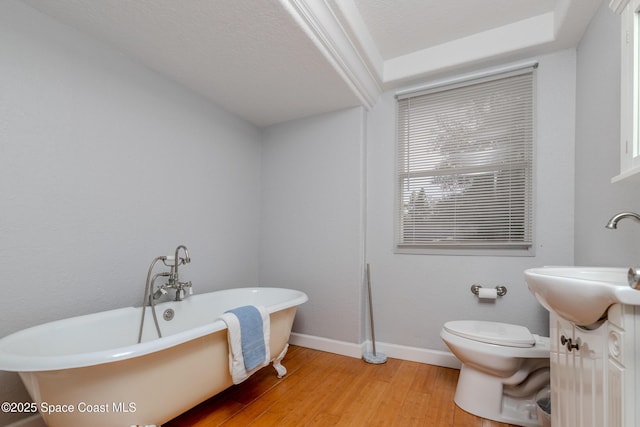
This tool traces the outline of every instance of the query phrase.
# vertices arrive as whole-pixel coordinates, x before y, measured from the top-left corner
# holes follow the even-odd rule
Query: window
[[[611,8],[621,15],[621,130],[620,134],[621,138],[620,154],[621,154],[620,174],[611,180],[615,182],[632,177],[636,179],[640,176],[640,141],[639,134],[640,112],[639,102],[640,96],[640,22],[639,18],[640,6],[640,0],[615,0],[610,3]]]
[[[447,250],[478,249],[521,250],[528,251],[532,245],[532,203],[534,67],[527,68],[443,86],[397,95],[397,166],[396,247],[399,252],[410,252],[427,249],[438,249],[438,253],[448,253]]]

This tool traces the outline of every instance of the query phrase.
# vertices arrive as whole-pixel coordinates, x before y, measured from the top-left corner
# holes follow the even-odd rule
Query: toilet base
[[[536,427],[540,425],[537,419],[535,397],[519,399],[503,395],[503,383],[505,379],[489,375],[463,364],[461,369],[454,399],[456,405],[467,412],[480,417],[496,421],[528,427]]]

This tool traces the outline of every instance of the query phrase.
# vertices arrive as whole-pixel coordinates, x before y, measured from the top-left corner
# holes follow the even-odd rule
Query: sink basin
[[[578,325],[588,326],[597,322],[606,312],[609,306],[615,303],[619,303],[631,305],[640,305],[640,290],[633,289],[628,285],[627,276],[628,268],[586,267],[544,267],[525,270],[525,280],[530,290],[545,308]]]

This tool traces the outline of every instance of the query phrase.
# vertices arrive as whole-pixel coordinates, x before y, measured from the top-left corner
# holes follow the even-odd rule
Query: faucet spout
[[[188,287],[190,295],[192,292],[192,287],[191,282],[179,282],[179,276],[178,269],[179,265],[184,264],[190,263],[190,258],[188,250],[185,245],[179,245],[175,251],[174,261],[174,265],[172,266],[170,278],[168,284],[168,286],[176,290],[176,294],[175,301],[182,301],[184,294],[184,289]],[[182,248],[184,253],[184,257],[180,258],[179,253]]]
[[[617,229],[617,225],[619,221],[625,218],[631,218],[639,222],[640,222],[640,215],[636,213],[632,212],[622,212],[613,216],[608,222],[605,227],[608,229]]]
[[[180,245],[176,248],[175,252],[174,261],[174,273],[176,277],[176,281],[177,280],[178,274],[178,266],[181,264],[185,264],[190,263],[190,258],[188,250],[185,245]],[[183,249],[184,253],[185,256],[183,258],[179,258],[179,255],[180,249]]]
[[[632,212],[622,212],[613,216],[605,226],[608,229],[617,229],[617,225],[619,221],[625,218],[631,218],[636,221],[640,222],[640,215],[636,213]],[[628,271],[627,277],[629,286],[634,289],[640,290],[640,268],[635,268],[631,267]]]

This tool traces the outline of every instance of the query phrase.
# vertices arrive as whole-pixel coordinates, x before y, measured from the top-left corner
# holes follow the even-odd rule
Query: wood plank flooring
[[[509,427],[509,425],[476,417],[458,408],[453,401],[459,370],[457,370],[390,358],[384,365],[369,365],[362,360],[291,345],[283,362],[289,373],[282,379],[278,379],[272,367],[265,367],[243,383],[226,390],[167,423],[162,427],[263,426],[386,426],[471,427]]]

